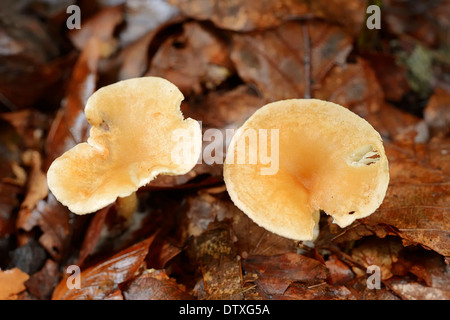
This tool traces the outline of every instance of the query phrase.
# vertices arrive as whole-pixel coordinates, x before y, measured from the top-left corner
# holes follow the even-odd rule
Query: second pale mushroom
[[[374,212],[383,201],[389,182],[388,162],[380,135],[367,121],[345,108],[334,103],[313,99],[293,99],[271,103],[261,108],[250,117],[236,133],[229,146],[224,167],[224,177],[229,195],[235,204],[255,222],[266,229],[285,237],[301,241],[313,240],[317,237],[319,230],[318,224],[321,210],[332,216],[335,223],[344,228],[357,219],[365,217]]]
[[[159,174],[177,175],[186,173],[194,167],[200,155],[201,149],[201,130],[198,122],[190,118],[184,119],[179,106],[184,97],[176,86],[164,79],[155,77],[145,77],[121,81],[102,88],[95,92],[88,100],[85,110],[86,119],[92,125],[87,142],[78,144],[53,162],[49,168],[47,175],[48,185],[54,196],[76,214],[84,214],[96,211],[118,200],[119,210],[126,216],[133,212],[136,204],[135,193],[138,188],[147,184]],[[182,144],[183,149],[179,156],[174,155],[174,151]]]

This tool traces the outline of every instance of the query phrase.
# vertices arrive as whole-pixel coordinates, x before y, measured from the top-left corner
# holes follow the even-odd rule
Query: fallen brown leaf
[[[329,271],[331,284],[336,285],[344,284],[353,279],[355,276],[350,267],[339,259],[336,255],[332,255],[325,261],[325,265]]]
[[[69,37],[77,49],[83,50],[89,42],[95,39],[101,44],[100,47],[101,56],[108,56],[115,51],[117,45],[114,38],[114,28],[123,21],[123,6],[108,6],[103,8],[93,17],[83,22],[80,29],[74,29],[69,32]]]
[[[404,299],[411,300],[450,300],[450,292],[446,289],[439,289],[426,286],[417,282],[411,280],[407,280],[391,279],[388,283],[390,289]]]
[[[233,0],[229,1],[199,0],[192,1],[182,0],[170,0],[169,2],[177,7],[186,15],[194,18],[198,20],[210,20],[217,26],[221,28],[237,31],[248,31],[256,29],[263,29],[277,26],[284,21],[309,15],[308,8],[304,1],[283,0],[275,2],[269,0],[257,1]]]
[[[81,289],[69,289],[66,284],[67,278],[63,278],[54,291],[52,297],[53,300],[83,300],[102,299],[117,290],[119,285],[135,277],[142,267],[146,255],[154,237],[153,236],[121,251],[108,259],[93,266],[81,271],[80,275],[81,279]]]
[[[145,270],[140,276],[127,283],[122,290],[125,300],[190,300],[194,298],[187,293],[186,294],[185,288],[167,275],[164,270],[152,270]]]
[[[33,274],[26,282],[26,287],[29,292],[34,296],[39,299],[44,300],[48,300],[51,296],[54,289],[58,282],[60,275],[58,268],[58,264],[49,258],[45,263],[41,270]]]
[[[35,227],[39,227],[42,231],[39,241],[51,256],[56,260],[60,260],[67,246],[70,235],[69,231],[71,227],[69,221],[70,217],[70,213],[67,208],[62,206],[54,197],[50,192],[46,200],[40,200],[37,204],[36,208],[31,211],[30,214],[21,216],[21,219],[17,221],[17,228],[29,232]]]
[[[344,286],[332,286],[326,283],[327,282],[323,282],[314,286],[310,286],[300,283],[296,283],[292,285],[282,294],[278,294],[268,295],[264,292],[261,292],[261,295],[269,299],[278,300],[353,300],[356,298],[349,289]]]
[[[313,91],[313,97],[316,98],[337,103],[348,108],[362,117],[365,117],[369,114],[379,111],[380,107],[383,103],[384,95],[373,70],[367,62],[361,59],[357,59],[356,63],[348,63],[341,65],[337,65],[328,73],[323,82],[316,85]]]
[[[152,60],[149,69],[146,73],[147,76],[157,76],[165,78],[173,83],[182,91],[184,95],[188,95],[192,92],[198,94],[202,92],[204,88],[213,89],[222,83],[231,73],[232,64],[229,59],[229,49],[225,42],[212,32],[196,22],[188,22],[183,25],[183,31],[181,35],[174,35],[168,38],[159,48]]]
[[[352,47],[351,38],[338,27],[323,22],[313,21],[300,23],[296,22],[288,22],[275,29],[265,31],[242,34],[234,34],[232,38],[233,46],[231,57],[236,66],[239,76],[246,82],[256,84],[266,101],[272,101],[291,98],[303,98],[311,94],[311,85],[320,86],[329,71],[338,63],[343,63],[348,55]]]
[[[424,118],[427,124],[438,134],[443,136],[450,132],[450,92],[440,88],[436,88],[427,105],[424,111]]]
[[[27,187],[26,195],[21,205],[17,220],[19,225],[22,225],[23,221],[27,220],[32,211],[36,208],[38,202],[46,198],[48,194],[49,190],[48,189],[46,176],[42,169],[42,160],[41,155],[38,151],[32,150],[27,150],[22,156],[24,164],[30,167],[30,172]]]
[[[257,273],[258,277],[258,280],[267,279],[281,279],[289,281],[291,283],[296,281],[307,282],[310,284],[315,284],[323,282],[327,278],[328,274],[326,267],[316,260],[296,253],[287,253],[285,254],[270,256],[250,256],[243,260],[243,269],[247,272]]]
[[[363,235],[374,234],[383,237],[388,234],[401,236],[404,245],[420,244],[426,248],[431,249],[447,257],[450,255],[450,222],[448,213],[450,200],[450,154],[449,150],[450,142],[448,138],[433,137],[429,139],[425,123],[416,117],[387,105],[383,105],[378,113],[369,115],[367,119],[380,133],[383,137],[390,168],[390,182],[384,202],[374,214],[355,223],[343,230],[339,230],[335,240],[343,239],[352,240],[360,239]]]
[[[17,268],[12,269],[4,271],[0,270],[0,284],[1,282],[0,291],[0,300],[12,300],[16,299],[17,295],[18,294],[26,289],[24,283],[29,279],[29,275],[23,272]]]
[[[310,9],[314,14],[316,16],[324,19],[328,21],[337,23],[343,26],[348,33],[354,36],[358,36],[365,23],[366,9],[368,5],[368,1],[366,0],[317,0],[313,1],[306,1],[309,5]]]
[[[96,38],[91,38],[84,47],[82,52],[75,65],[68,86],[66,95],[61,108],[58,112],[53,122],[47,137],[45,149],[47,155],[45,168],[49,167],[53,160],[63,154],[63,153],[77,144],[85,140],[88,134],[89,126],[84,114],[84,107],[87,100],[91,94],[95,91],[96,85],[97,69],[100,56],[100,43]]]
[[[223,222],[209,225],[209,229],[194,239],[194,248],[193,248],[202,276],[203,283],[206,295],[197,297],[203,299],[227,299],[240,300],[244,298],[240,265],[233,252],[232,241],[228,223]]]

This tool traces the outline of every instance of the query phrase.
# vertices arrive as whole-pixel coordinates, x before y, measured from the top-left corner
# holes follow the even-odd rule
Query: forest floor
[[[1,1],[0,23],[0,299],[356,299],[450,299],[450,72],[450,3],[446,1],[371,1],[381,5],[381,29],[367,29],[367,2],[358,0],[306,1],[256,1],[170,0],[171,6],[163,1],[132,1],[116,6],[108,6],[112,1],[77,1],[81,14],[81,29],[68,30],[67,7],[75,1]],[[46,172],[53,160],[88,137],[89,127],[83,112],[87,98],[99,88],[118,81],[141,76],[160,76],[176,84],[186,97],[181,106],[184,116],[202,121],[203,130],[237,128],[254,112],[266,103],[282,99],[311,97],[335,102],[348,108],[367,120],[382,136],[390,166],[390,183],[384,202],[375,213],[341,229],[324,212],[321,217],[319,238],[313,243],[288,240],[259,227],[231,202],[223,181],[222,165],[201,163],[185,176],[160,176],[138,191],[139,207],[128,224],[118,214],[114,204],[89,215],[77,216],[57,201],[47,188]],[[376,290],[367,283],[375,265],[380,272],[380,287]],[[73,270],[69,266],[79,266],[82,288],[71,288]]]

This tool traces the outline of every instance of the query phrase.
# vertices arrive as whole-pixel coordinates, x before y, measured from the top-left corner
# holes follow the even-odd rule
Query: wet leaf
[[[93,218],[91,220],[84,236],[84,238],[79,254],[77,265],[83,265],[83,263],[94,251],[98,243],[101,236],[102,230],[104,226],[106,217],[110,209],[109,205],[108,207],[102,209],[95,213]]]
[[[102,299],[117,290],[119,285],[135,277],[142,267],[143,262],[154,237],[150,237],[126,249],[103,261],[84,270],[80,273],[81,281],[81,289],[69,289],[66,285],[66,279],[63,279],[58,285],[53,293],[52,300],[83,300]]]
[[[46,166],[47,169],[53,160],[61,155],[66,151],[81,142],[86,140],[89,128],[84,113],[84,107],[89,96],[95,91],[96,85],[97,69],[100,56],[100,45],[99,41],[95,39],[90,39],[84,48],[74,67],[72,75],[68,85],[67,93],[62,106],[55,118],[48,134],[45,148],[47,153]]]

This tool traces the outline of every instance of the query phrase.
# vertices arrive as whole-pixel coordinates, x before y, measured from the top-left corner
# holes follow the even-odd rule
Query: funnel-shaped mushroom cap
[[[201,150],[201,130],[198,122],[190,118],[184,119],[179,106],[184,97],[176,86],[164,79],[153,77],[143,77],[119,82],[99,89],[88,99],[85,111],[86,118],[91,125],[90,136],[86,143],[81,143],[65,153],[51,164],[47,174],[49,188],[58,200],[75,213],[82,214],[93,212],[114,202],[116,198],[128,196],[160,174],[184,174],[191,170],[199,158]],[[174,157],[174,150],[183,142],[184,158]],[[180,131],[184,134],[180,143]]]
[[[367,121],[345,108],[336,104],[314,99],[294,99],[271,103],[261,108],[251,116],[237,132],[230,143],[224,167],[224,177],[229,194],[234,203],[254,221],[268,230],[285,237],[297,240],[313,240],[318,234],[318,222],[320,210],[325,210],[341,228],[347,226],[356,219],[368,216],[376,210],[383,201],[389,182],[388,162],[380,135]],[[257,161],[250,162],[257,157]]]

